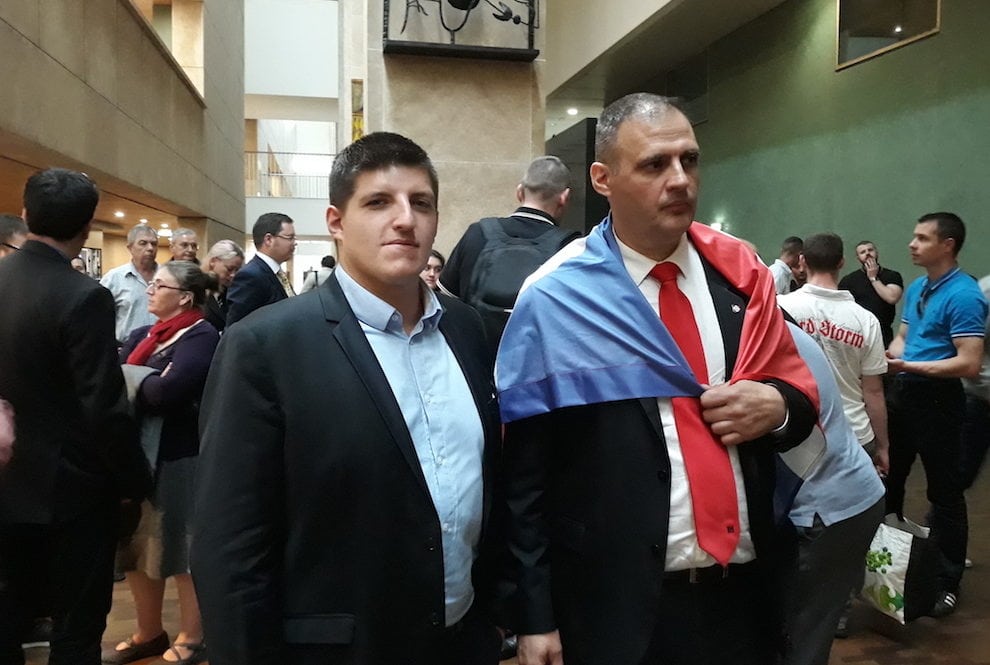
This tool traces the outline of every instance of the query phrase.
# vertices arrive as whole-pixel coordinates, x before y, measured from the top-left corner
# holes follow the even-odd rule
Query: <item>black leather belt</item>
[[[664,572],[664,583],[701,584],[708,584],[722,581],[731,577],[738,577],[755,574],[756,570],[756,562],[752,561],[742,564],[735,564],[731,563],[726,567],[715,565],[703,568],[695,568]]]

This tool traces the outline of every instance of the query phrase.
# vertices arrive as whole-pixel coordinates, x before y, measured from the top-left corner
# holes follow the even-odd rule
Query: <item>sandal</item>
[[[169,647],[164,654],[173,654],[177,660],[167,660],[163,655],[162,660],[166,663],[177,665],[196,665],[206,660],[206,648],[204,643],[182,643],[176,642]],[[177,648],[183,648],[189,650],[190,654],[184,659]]]
[[[101,662],[105,665],[122,665],[161,654],[168,647],[169,639],[167,633],[163,632],[156,637],[145,642],[136,643],[132,635],[121,643],[127,646],[121,649],[113,648],[104,650],[101,654]]]

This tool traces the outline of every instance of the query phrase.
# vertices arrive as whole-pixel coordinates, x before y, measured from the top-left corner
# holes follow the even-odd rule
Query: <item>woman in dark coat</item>
[[[145,375],[130,382],[137,387],[135,403],[142,425],[142,445],[155,476],[153,499],[142,504],[140,520],[132,537],[121,545],[118,557],[134,597],[137,614],[137,632],[102,655],[103,663],[122,664],[158,655],[167,662],[198,663],[206,659],[200,613],[189,569],[189,546],[191,527],[194,477],[199,450],[198,409],[206,378],[219,337],[217,330],[203,317],[208,288],[216,288],[216,280],[189,261],[172,261],[160,267],[148,287],[149,311],[159,318],[156,324],[134,330],[121,350],[126,375]],[[180,630],[172,645],[162,626],[161,616],[165,579],[173,577],[179,594]]]

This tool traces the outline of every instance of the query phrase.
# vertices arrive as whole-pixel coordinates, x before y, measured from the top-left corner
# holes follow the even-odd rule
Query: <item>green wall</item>
[[[709,121],[696,127],[703,158],[699,220],[723,220],[728,231],[757,243],[764,258],[773,261],[785,236],[833,231],[846,240],[847,267],[856,265],[853,245],[864,237],[876,241],[883,264],[912,279],[922,272],[911,264],[906,247],[918,216],[936,210],[956,211],[967,224],[968,239],[959,259],[964,269],[980,277],[990,270],[990,152],[990,0],[943,0],[941,33],[836,73],[835,68],[836,0],[790,0],[709,47]]]

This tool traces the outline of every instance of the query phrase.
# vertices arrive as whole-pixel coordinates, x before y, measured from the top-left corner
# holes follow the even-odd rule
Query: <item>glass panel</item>
[[[939,28],[940,0],[838,0],[837,67],[841,68],[854,64],[936,33]]]

